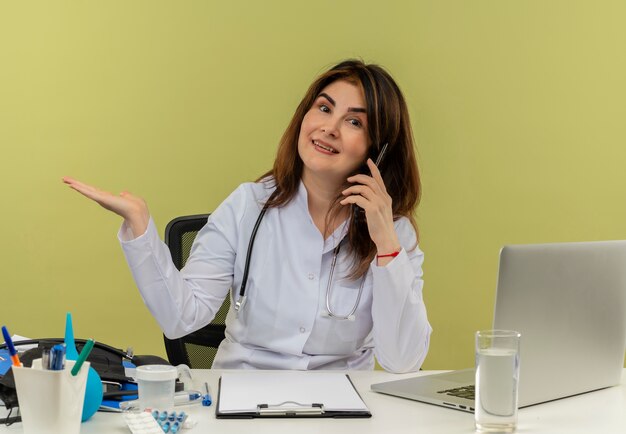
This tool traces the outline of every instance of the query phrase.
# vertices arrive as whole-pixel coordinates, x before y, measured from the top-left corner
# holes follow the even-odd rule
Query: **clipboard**
[[[232,419],[251,418],[368,418],[372,415],[348,375],[341,373],[324,373],[293,371],[275,372],[244,371],[235,373],[225,373],[220,377],[216,413],[216,418]]]

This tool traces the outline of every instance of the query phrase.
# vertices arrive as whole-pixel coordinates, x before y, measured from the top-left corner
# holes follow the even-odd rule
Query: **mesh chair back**
[[[211,367],[219,345],[225,336],[225,321],[230,305],[230,297],[227,297],[211,323],[203,328],[181,338],[171,340],[164,336],[164,340],[168,359],[174,365],[185,364],[192,368],[202,368],[206,369]],[[206,224],[209,214],[185,216],[176,218],[167,225],[165,232],[165,242],[169,248],[175,266],[180,270],[188,260],[192,244],[199,230]]]

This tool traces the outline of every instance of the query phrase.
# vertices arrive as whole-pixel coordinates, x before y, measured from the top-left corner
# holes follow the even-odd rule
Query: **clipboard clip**
[[[270,405],[268,404],[261,404],[257,405],[257,414],[260,416],[293,416],[316,415],[325,414],[324,405],[319,403],[304,404],[293,401],[283,401],[285,402]]]

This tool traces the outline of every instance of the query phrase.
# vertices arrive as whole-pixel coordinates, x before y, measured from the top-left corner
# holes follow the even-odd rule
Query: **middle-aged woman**
[[[169,338],[181,337],[210,323],[231,288],[233,300],[226,322],[226,337],[219,347],[213,366],[219,368],[294,369],[373,369],[375,357],[388,372],[418,371],[427,353],[431,330],[422,296],[422,253],[417,246],[417,229],[413,214],[420,197],[420,182],[408,112],[404,98],[394,80],[382,67],[349,59],[331,68],[312,83],[281,139],[273,168],[255,182],[241,184],[213,213],[196,238],[188,261],[180,273],[173,264],[167,246],[160,240],[144,200],[125,191],[117,196],[65,176],[64,183],[124,218],[119,236],[126,258],[145,303]],[[244,299],[239,294],[247,258],[250,265]],[[386,143],[386,154],[378,166],[374,164]],[[252,237],[255,241],[251,256],[246,255]]]

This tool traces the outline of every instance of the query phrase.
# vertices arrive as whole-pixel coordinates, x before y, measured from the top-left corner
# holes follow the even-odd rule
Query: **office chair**
[[[225,321],[230,305],[230,298],[226,297],[223,304],[210,324],[181,338],[171,340],[164,336],[164,340],[167,356],[170,363],[174,365],[184,364],[192,368],[211,368],[219,345],[225,336]],[[181,216],[169,222],[165,230],[165,242],[169,248],[175,266],[180,270],[188,259],[193,242],[199,230],[206,224],[209,214]]]

